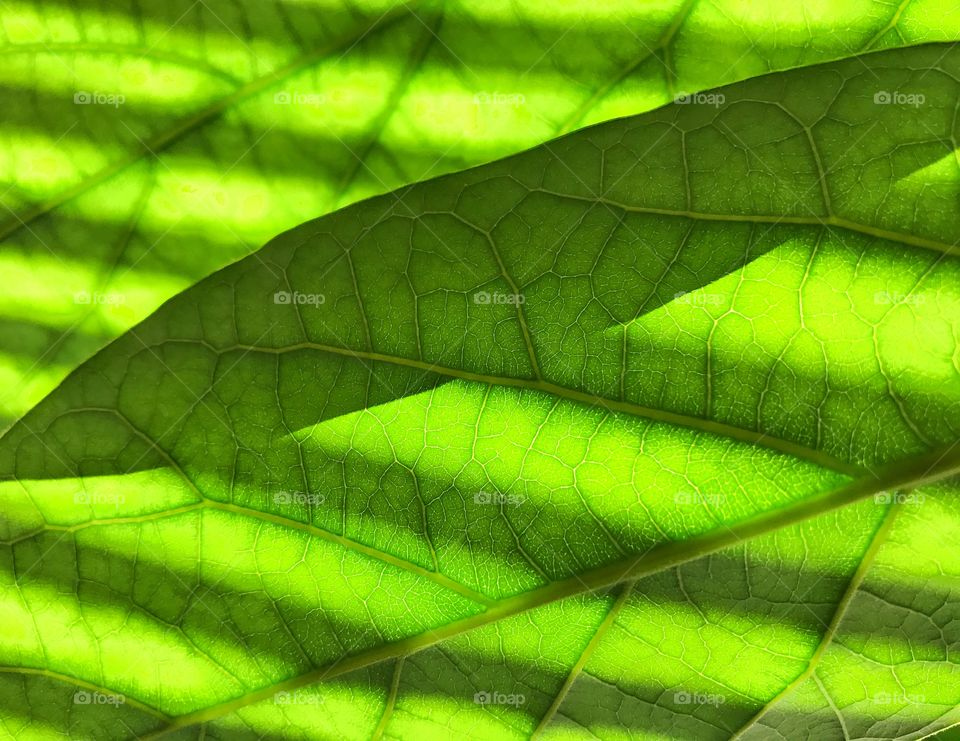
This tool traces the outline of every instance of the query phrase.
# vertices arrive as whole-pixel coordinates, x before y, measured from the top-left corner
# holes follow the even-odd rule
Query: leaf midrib
[[[189,726],[210,721],[249,705],[269,698],[278,691],[291,691],[384,661],[410,655],[467,632],[520,614],[555,601],[600,590],[618,584],[639,579],[731,546],[855,503],[877,493],[913,489],[960,473],[960,440],[946,448],[910,458],[886,469],[882,475],[872,474],[844,486],[787,506],[699,536],[654,547],[644,554],[632,556],[522,594],[500,600],[486,611],[393,643],[382,644],[337,660],[314,670],[210,707],[177,717],[166,727],[148,735],[143,739],[155,739]]]

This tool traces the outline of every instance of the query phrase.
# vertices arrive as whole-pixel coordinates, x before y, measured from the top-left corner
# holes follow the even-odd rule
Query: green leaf
[[[0,101],[5,120],[0,160],[0,270],[5,278],[0,317],[0,428],[29,410],[78,364],[180,291],[286,229],[369,195],[520,151],[587,124],[651,110],[683,94],[770,72],[891,47],[960,38],[960,17],[950,6],[927,0],[899,4],[869,0],[806,7],[801,4],[622,0],[611,2],[516,3],[499,0],[428,2],[285,0],[243,4],[228,0],[129,0],[124,2],[4,0]]]
[[[929,45],[765,76],[714,91],[712,97],[589,128],[505,160],[402,189],[302,225],[188,290],[87,362],[0,440],[1,553],[0,719],[11,736],[223,738],[731,738],[917,738],[960,722],[958,503],[960,400],[960,273],[956,102],[960,93],[960,48]]]

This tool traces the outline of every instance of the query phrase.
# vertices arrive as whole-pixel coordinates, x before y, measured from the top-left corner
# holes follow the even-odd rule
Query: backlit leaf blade
[[[722,89],[721,105],[682,104],[589,129],[507,160],[404,189],[301,226],[178,297],[88,362],[0,440],[5,552],[3,608],[13,628],[0,641],[13,696],[66,700],[65,686],[132,698],[123,711],[137,733],[223,733],[337,735],[342,727],[313,724],[315,698],[355,711],[357,736],[475,733],[480,739],[561,731],[562,719],[617,734],[645,731],[639,719],[668,712],[678,733],[735,732],[799,678],[851,589],[874,583],[858,571],[895,507],[870,497],[912,488],[949,501],[954,491],[924,486],[957,472],[957,255],[955,125],[959,56],[951,46],[930,45],[759,78]],[[665,696],[618,729],[599,714],[583,720],[578,671],[601,678],[617,630],[600,630],[618,603],[614,627],[681,623],[658,650],[689,644],[702,666],[631,666],[625,687]],[[778,605],[755,629],[758,645],[721,640],[744,617],[724,614],[723,596],[710,594],[708,576],[744,559],[769,577],[756,606]],[[735,699],[682,712],[673,692],[715,695],[721,681]],[[878,85],[922,92],[921,107],[875,101]],[[699,588],[687,610],[676,596],[680,571]],[[476,702],[476,692],[526,695],[531,703]],[[893,163],[891,182],[864,179],[879,157]],[[783,111],[776,128],[754,123],[771,110]],[[61,706],[60,727],[84,721],[72,720],[75,704]],[[933,508],[951,531],[950,502]],[[947,724],[924,708],[917,722]],[[780,657],[761,650],[766,642],[788,648]],[[537,634],[556,642],[537,654]],[[924,596],[905,578],[896,588]],[[11,700],[12,724],[24,709]]]

